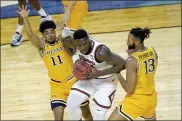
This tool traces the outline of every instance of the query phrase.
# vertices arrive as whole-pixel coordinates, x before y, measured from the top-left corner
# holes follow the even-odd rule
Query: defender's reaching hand
[[[25,8],[23,4],[21,9],[19,6],[19,11],[17,11],[20,15],[23,19],[24,18],[28,17],[30,11],[29,9],[28,11],[26,6]]]

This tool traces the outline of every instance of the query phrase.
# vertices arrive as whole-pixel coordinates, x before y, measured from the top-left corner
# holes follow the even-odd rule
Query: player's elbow
[[[118,64],[119,64],[120,70],[120,72],[124,70],[125,68],[125,60],[121,58]]]
[[[132,90],[127,90],[127,93],[130,94],[134,94],[134,91]]]
[[[28,32],[27,34],[30,39],[34,39],[35,37],[35,33],[32,32]]]
[[[125,65],[123,63],[119,63],[117,67],[117,73],[119,73],[125,69]]]
[[[115,73],[120,73],[122,71],[122,67],[119,65],[117,66],[115,66]]]
[[[134,88],[129,88],[125,90],[128,94],[134,94],[135,90]]]

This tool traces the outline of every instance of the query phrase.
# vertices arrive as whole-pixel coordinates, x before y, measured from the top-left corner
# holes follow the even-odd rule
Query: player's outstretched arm
[[[73,5],[75,2],[76,1],[70,0],[69,1],[69,2],[64,13],[63,17],[63,21],[66,25],[68,23],[71,11],[71,9]]]
[[[22,5],[22,8],[19,7],[19,12],[18,12],[21,16],[23,19],[24,23],[24,27],[29,38],[31,42],[36,48],[40,49],[41,45],[41,41],[39,37],[34,33],[33,34],[32,29],[28,20],[28,17],[30,10],[26,10],[28,9]]]
[[[65,50],[72,56],[75,54],[76,47],[75,46],[74,41],[72,37],[74,32],[69,29],[71,28],[66,27],[63,21],[57,21],[56,28],[56,29],[60,31],[60,33],[58,37],[60,41],[61,41],[63,45]]]

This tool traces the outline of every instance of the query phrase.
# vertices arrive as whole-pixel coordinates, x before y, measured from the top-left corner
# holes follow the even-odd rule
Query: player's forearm
[[[70,16],[70,12],[73,5],[75,1],[71,1],[73,0],[69,1],[69,3],[67,7],[66,8],[65,13],[64,11],[64,16]]]
[[[113,67],[103,70],[99,71],[99,76],[104,76],[105,75],[117,73],[121,71],[121,67],[119,66],[113,66]]]
[[[40,49],[41,45],[41,42],[38,36],[34,33],[33,33],[29,22],[27,17],[22,19],[24,20],[24,27],[29,38],[31,42],[36,48]]]
[[[67,10],[71,10],[71,8],[75,2],[76,1],[70,0],[66,9]]]
[[[124,90],[129,94],[135,93],[134,92],[134,90],[129,86],[127,82],[123,77],[120,72],[119,74],[118,72],[117,76],[120,83]]]
[[[33,33],[32,30],[32,29],[29,22],[27,17],[25,18],[23,18],[24,23],[24,27],[28,36],[31,37]]]
[[[126,89],[126,81],[120,73],[118,73],[117,76],[120,83],[124,90],[127,92]]]

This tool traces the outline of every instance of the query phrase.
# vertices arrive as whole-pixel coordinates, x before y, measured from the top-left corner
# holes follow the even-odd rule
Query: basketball
[[[75,64],[74,62],[73,69],[73,73],[76,78],[76,79],[80,80],[84,80],[84,74],[87,73],[91,73],[92,72],[92,68],[91,65],[86,62],[82,60],[78,60]]]

